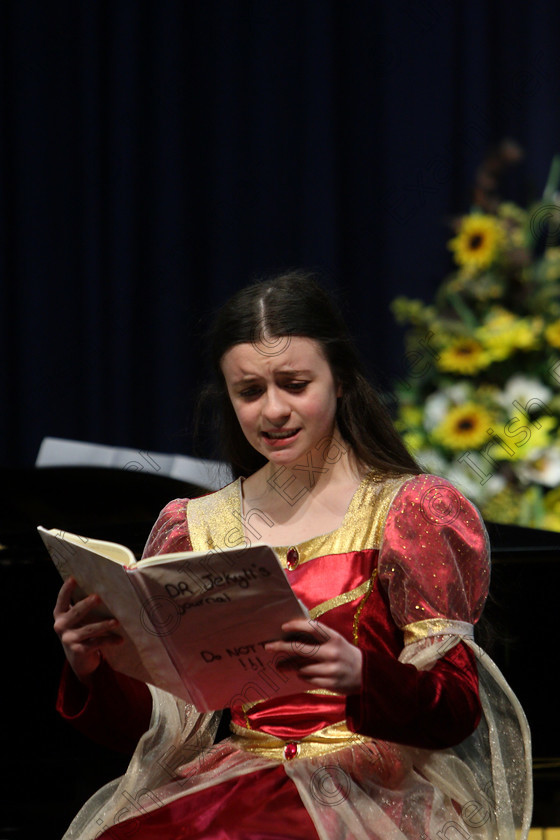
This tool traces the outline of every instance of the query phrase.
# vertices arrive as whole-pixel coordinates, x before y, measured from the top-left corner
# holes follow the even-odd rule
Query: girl
[[[489,584],[488,539],[478,512],[447,480],[422,473],[402,443],[376,393],[366,381],[340,315],[321,287],[304,274],[292,273],[244,288],[220,312],[210,334],[216,381],[204,394],[218,401],[219,434],[236,480],[216,493],[190,500],[174,500],[160,513],[143,555],[223,547],[233,525],[243,524],[245,542],[257,539],[274,546],[294,590],[310,611],[310,619],[284,624],[283,637],[267,645],[286,669],[296,669],[309,688],[298,695],[266,697],[232,705],[229,737],[214,744],[217,714],[201,714],[170,695],[113,672],[103,660],[103,651],[120,642],[115,622],[87,623],[96,595],[72,605],[72,581],[62,587],[55,610],[55,625],[68,659],[59,697],[60,713],[119,747],[140,739],[126,775],[106,786],[86,804],[69,829],[66,838],[219,838],[261,840],[288,838],[426,840],[468,838],[511,840],[517,828],[525,838],[529,826],[531,799],[528,730],[522,711],[498,669],[473,641],[472,627],[481,615]]]

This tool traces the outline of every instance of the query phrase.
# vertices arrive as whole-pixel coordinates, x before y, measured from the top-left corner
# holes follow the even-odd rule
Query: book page
[[[90,538],[62,531],[52,530],[46,533],[52,534],[64,542],[79,546],[87,546],[89,550],[94,552],[124,566],[132,566],[136,565],[136,559],[134,553],[126,547],[117,543]],[[38,529],[40,533],[46,529],[39,527]],[[62,549],[60,544],[58,553],[60,556]]]
[[[309,684],[299,679],[296,674],[278,669],[278,661],[284,657],[264,651],[265,642],[282,638],[281,625],[291,619],[308,617],[305,607],[298,601],[274,552],[268,545],[259,545],[194,554],[171,559],[160,556],[158,563],[142,565],[126,573],[142,593],[143,624],[151,624],[154,633],[160,633],[178,672],[182,675],[195,704],[200,711],[219,709],[233,705],[308,690]]]
[[[158,635],[151,632],[142,624],[142,611],[136,592],[122,564],[97,553],[96,546],[100,546],[104,551],[107,545],[122,549],[114,556],[135,556],[123,546],[90,539],[61,531],[39,528],[39,533],[57,569],[64,580],[71,576],[76,579],[78,586],[75,595],[76,601],[94,592],[101,598],[106,609],[94,609],[88,617],[87,624],[114,616],[121,624],[117,631],[124,639],[123,644],[104,650],[104,657],[114,669],[137,679],[164,687],[169,691],[190,701],[190,696],[167,654]]]

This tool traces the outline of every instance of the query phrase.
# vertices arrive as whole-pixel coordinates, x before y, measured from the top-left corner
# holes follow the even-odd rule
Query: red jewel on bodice
[[[299,748],[298,744],[294,742],[290,742],[285,745],[284,750],[284,758],[287,760],[291,760],[297,756]]]
[[[299,555],[298,551],[294,546],[288,549],[286,557],[287,565],[288,570],[293,570],[298,567],[299,561]]]

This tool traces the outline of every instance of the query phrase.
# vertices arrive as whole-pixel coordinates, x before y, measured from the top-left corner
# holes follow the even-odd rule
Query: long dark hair
[[[208,344],[215,381],[203,390],[197,414],[199,428],[206,405],[213,403],[214,427],[221,445],[220,456],[230,463],[234,477],[250,475],[266,463],[265,457],[250,445],[242,432],[228,395],[220,364],[224,354],[233,346],[246,343],[259,344],[266,355],[275,355],[287,347],[291,336],[307,337],[316,341],[325,355],[337,384],[341,384],[342,396],[338,399],[336,421],[344,442],[350,445],[354,457],[363,465],[393,475],[422,472],[408,451],[393,425],[390,415],[364,374],[358,355],[339,310],[312,275],[298,271],[291,271],[252,284],[239,291],[220,309],[208,333]]]

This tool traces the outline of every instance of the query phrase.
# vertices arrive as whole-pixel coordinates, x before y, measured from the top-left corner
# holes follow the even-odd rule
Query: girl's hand
[[[278,663],[280,667],[297,671],[300,677],[315,687],[326,689],[347,695],[360,693],[361,688],[362,666],[362,653],[360,649],[349,642],[335,630],[319,622],[305,619],[297,619],[282,625],[282,630],[290,639],[266,643],[265,650],[287,655],[285,661]]]
[[[88,614],[102,603],[98,595],[92,594],[73,605],[72,596],[77,584],[73,578],[69,578],[60,589],[54,611],[54,629],[59,637],[70,665],[80,681],[87,683],[91,674],[95,671],[101,662],[103,649],[123,642],[123,638],[115,632],[119,625],[117,619],[112,619],[87,623]]]

